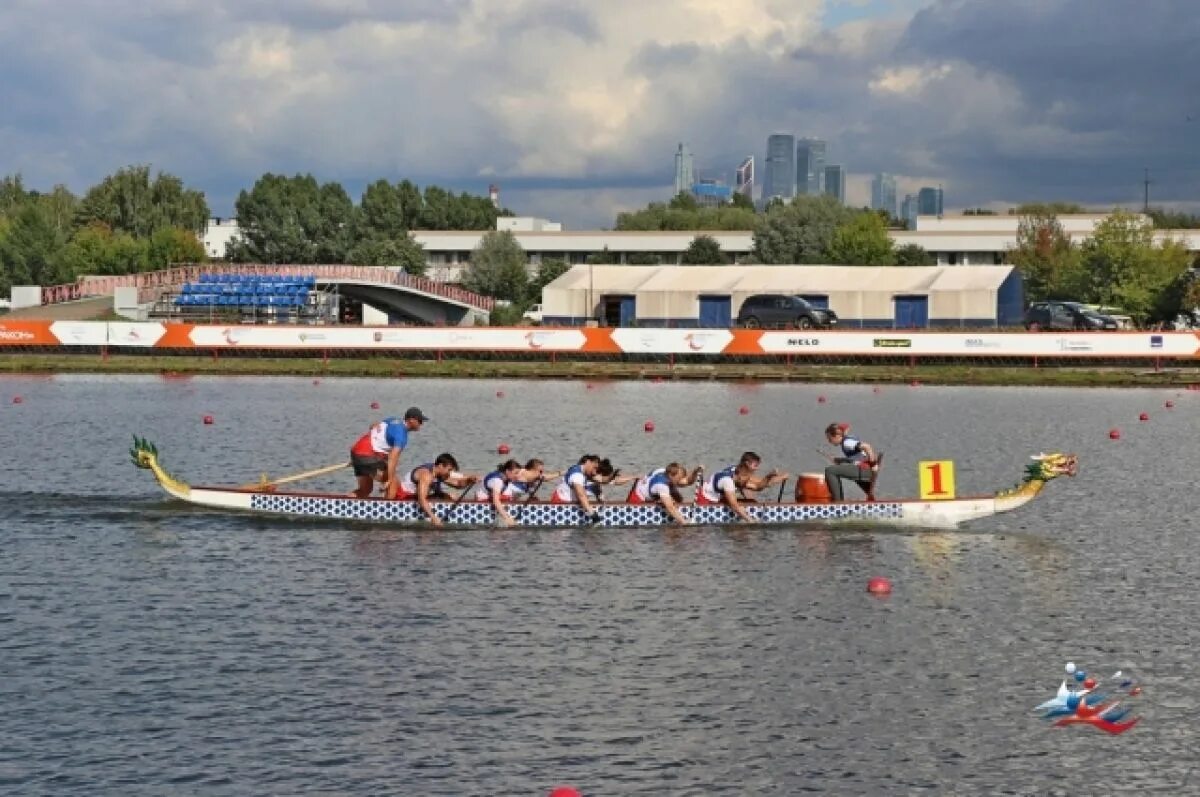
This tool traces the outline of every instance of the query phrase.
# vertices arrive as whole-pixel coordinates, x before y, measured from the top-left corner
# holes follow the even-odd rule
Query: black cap
[[[428,422],[429,418],[423,414],[423,413],[418,407],[411,407],[404,413],[404,420],[414,419],[424,423]]]

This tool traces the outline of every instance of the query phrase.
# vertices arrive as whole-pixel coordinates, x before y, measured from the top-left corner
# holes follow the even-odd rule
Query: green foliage
[[[1009,215],[1036,216],[1051,216],[1081,214],[1087,213],[1086,209],[1077,203],[1065,202],[1031,202],[1022,204],[1009,210]]]
[[[1082,247],[1083,261],[1092,289],[1090,298],[1102,304],[1120,306],[1141,323],[1147,321],[1162,302],[1161,294],[1169,289],[1187,270],[1191,256],[1180,242],[1167,240],[1157,246],[1154,242],[1152,226],[1130,213],[1116,211],[1097,226],[1093,235]]]
[[[681,256],[681,262],[685,265],[719,265],[727,263],[728,259],[721,249],[717,240],[710,235],[696,235]]]
[[[57,272],[55,282],[68,282],[86,274],[115,275],[147,271],[147,246],[125,231],[114,231],[102,222],[93,222],[78,231],[60,252],[57,258]]]
[[[731,195],[730,206],[735,209],[740,209],[747,210],[751,212],[755,212],[755,207],[752,199],[747,195],[739,191],[736,191]]]
[[[31,199],[31,194],[25,190],[22,176],[17,174],[0,179],[0,218],[6,217]]]
[[[511,231],[490,231],[484,235],[479,245],[473,252],[470,261],[463,274],[463,284],[470,290],[500,299],[516,302],[522,301],[528,290],[527,256]]]
[[[149,270],[165,269],[181,264],[199,263],[207,261],[207,255],[201,242],[193,232],[176,227],[161,227],[153,232],[145,243],[146,250],[145,261]]]
[[[427,266],[426,254],[422,246],[405,233],[401,233],[398,238],[379,238],[363,240],[352,249],[349,256],[349,262],[358,265],[381,266],[399,266],[407,273],[420,276],[425,273]]]
[[[830,262],[848,265],[892,265],[895,261],[895,253],[883,219],[876,213],[869,211],[859,213],[851,219],[840,224],[834,231],[828,249]]]
[[[926,250],[918,244],[906,244],[895,249],[895,265],[900,266],[931,266],[936,264],[935,258]]]
[[[829,258],[829,250],[835,230],[861,212],[846,207],[830,196],[802,196],[794,199],[790,204],[770,206],[764,220],[757,227],[754,237],[754,255],[759,262],[766,264],[810,264],[826,262]]]
[[[998,215],[994,210],[983,208],[969,208],[963,210],[963,215],[968,216],[993,216]]]
[[[529,283],[527,293],[527,299],[534,303],[540,301],[543,288],[569,270],[570,266],[565,260],[551,258],[543,259],[539,265],[535,275]]]
[[[1029,301],[1048,299],[1076,299],[1087,290],[1087,276],[1083,268],[1081,253],[1068,236],[1054,214],[1037,212],[1022,216],[1018,226],[1017,245],[1008,255],[1008,262],[1017,267],[1024,281],[1026,296]]]
[[[585,263],[589,265],[608,265],[618,263],[618,258],[612,254],[606,245],[601,252],[588,255],[585,259]]]
[[[199,234],[205,229],[209,215],[209,209],[202,192],[186,189],[179,178],[163,172],[158,173],[152,180],[149,166],[131,166],[119,170],[88,191],[78,206],[77,222],[81,227],[96,222],[103,223],[115,232],[123,232],[139,238],[147,237],[161,227],[178,227]]]
[[[320,185],[312,175],[283,176],[268,173],[262,176],[249,191],[241,191],[236,202],[241,237],[229,246],[229,258],[234,261],[272,263],[344,263],[348,252],[354,208],[344,189],[334,182]]]
[[[672,210],[679,210],[693,212],[698,211],[700,206],[695,198],[691,193],[685,192],[680,192],[671,199],[668,207]]]
[[[661,203],[652,203],[644,209],[633,212],[624,212],[617,215],[615,229],[623,231],[639,231],[744,230],[754,229],[758,218],[753,209],[730,204],[713,207],[696,207],[693,199],[691,208],[680,206],[687,203],[673,201],[671,206]]]
[[[525,311],[525,306],[520,304],[506,304],[504,305],[497,305],[489,312],[489,324],[492,326],[518,326],[524,324],[523,314]]]
[[[661,264],[661,256],[652,253],[642,252],[629,253],[626,257],[626,263],[630,265],[657,265]]]
[[[1182,212],[1174,212],[1165,210],[1161,208],[1150,208],[1147,213],[1154,227],[1158,229],[1200,229],[1200,215],[1195,215]]]

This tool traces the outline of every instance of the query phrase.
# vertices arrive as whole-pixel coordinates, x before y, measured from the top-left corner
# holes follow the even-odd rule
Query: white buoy
[[[1070,675],[1074,674],[1076,670],[1076,665],[1072,662],[1068,662],[1065,667],[1066,673]]]

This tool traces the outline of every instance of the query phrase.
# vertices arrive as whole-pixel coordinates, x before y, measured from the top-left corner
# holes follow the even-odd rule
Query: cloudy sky
[[[563,220],[571,228],[610,226],[616,212],[670,196],[676,144],[688,142],[700,173],[729,178],[742,157],[753,154],[762,170],[766,137],[774,131],[821,137],[829,141],[829,160],[848,166],[848,202],[865,204],[873,171],[898,174],[901,193],[924,184],[943,184],[949,209],[1061,198],[1097,207],[1141,203],[1143,168],[1150,168],[1152,201],[1200,211],[1200,16],[1188,0],[641,0],[3,0],[0,11],[0,173],[21,173],[32,188],[64,183],[78,192],[125,164],[150,163],[205,191],[215,214],[230,215],[237,192],[268,170],[341,181],[356,199],[366,181],[405,178],[481,193],[494,181],[513,211]]]

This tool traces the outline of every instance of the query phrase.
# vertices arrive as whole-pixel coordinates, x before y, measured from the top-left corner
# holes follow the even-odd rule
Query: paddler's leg
[[[386,467],[382,460],[378,458],[363,457],[352,455],[352,465],[357,481],[357,487],[352,493],[355,498],[366,498],[371,495],[374,483],[380,472],[381,467]]]
[[[841,482],[842,478],[858,481],[861,476],[861,472],[855,463],[841,463],[827,467],[824,472],[826,483],[833,502],[840,502],[844,500],[843,486]]]

